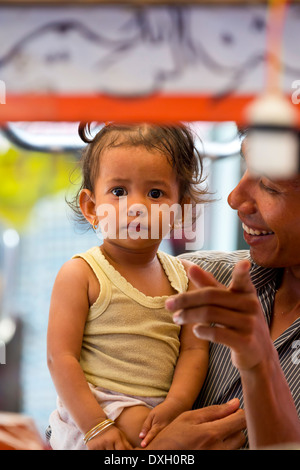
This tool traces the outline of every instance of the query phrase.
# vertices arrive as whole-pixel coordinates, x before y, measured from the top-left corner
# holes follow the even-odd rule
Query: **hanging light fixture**
[[[263,174],[271,178],[290,178],[299,172],[299,133],[296,110],[294,105],[284,94],[280,85],[280,81],[282,74],[282,43],[284,22],[288,4],[287,0],[270,0],[268,12],[269,13],[267,35],[267,75],[265,92],[252,103],[246,110],[247,134],[247,142],[246,147],[248,168],[252,173]]]

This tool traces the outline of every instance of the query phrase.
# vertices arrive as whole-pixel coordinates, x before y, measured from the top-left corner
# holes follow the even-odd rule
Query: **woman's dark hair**
[[[94,186],[101,164],[101,153],[106,149],[124,146],[143,146],[149,151],[158,151],[167,157],[170,164],[176,171],[179,185],[180,197],[180,204],[184,201],[193,205],[206,202],[204,197],[207,193],[207,188],[202,187],[204,182],[202,157],[195,145],[193,132],[184,124],[172,125],[160,125],[144,123],[127,125],[112,122],[104,126],[95,136],[91,138],[91,126],[87,123],[80,123],[78,132],[80,137],[87,145],[83,151],[80,161],[82,176],[82,182],[73,200],[68,203],[75,212],[79,222],[86,222],[79,207],[79,198],[80,192],[84,188],[94,192]]]

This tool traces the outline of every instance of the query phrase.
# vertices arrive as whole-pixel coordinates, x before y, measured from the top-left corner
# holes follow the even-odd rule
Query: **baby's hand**
[[[87,443],[88,450],[131,450],[132,448],[123,432],[119,430],[115,425],[111,426],[105,431],[97,436],[96,436],[89,441]]]
[[[179,415],[183,410],[174,407],[174,403],[169,403],[166,399],[166,401],[158,405],[154,408],[151,411],[144,422],[139,436],[142,440],[141,447],[146,447],[155,436],[165,427]]]

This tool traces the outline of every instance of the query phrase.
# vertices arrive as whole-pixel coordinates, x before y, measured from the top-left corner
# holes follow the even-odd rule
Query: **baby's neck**
[[[114,247],[105,244],[101,246],[101,251],[109,263],[134,287],[147,296],[154,297],[159,296],[172,295],[176,293],[175,289],[171,285],[158,256],[157,255],[157,249],[152,248],[144,249],[140,251],[131,251],[128,249],[124,249],[118,246]]]
[[[145,266],[145,267],[153,263],[157,259],[156,256],[158,247],[153,247],[145,249],[138,250],[134,250],[123,247],[116,245],[103,243],[100,248],[103,254],[112,265],[117,266],[123,266],[123,267],[127,265],[139,267]]]

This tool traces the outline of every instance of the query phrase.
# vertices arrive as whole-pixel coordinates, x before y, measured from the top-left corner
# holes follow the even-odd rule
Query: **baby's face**
[[[160,241],[173,223],[174,219],[174,210],[180,210],[179,197],[179,185],[175,171],[171,166],[165,155],[157,151],[149,151],[142,146],[135,147],[131,146],[120,146],[105,149],[100,157],[100,170],[95,183],[94,196],[96,207],[96,211],[100,224],[102,234],[111,239],[116,239],[121,243],[145,245],[151,243]]]

